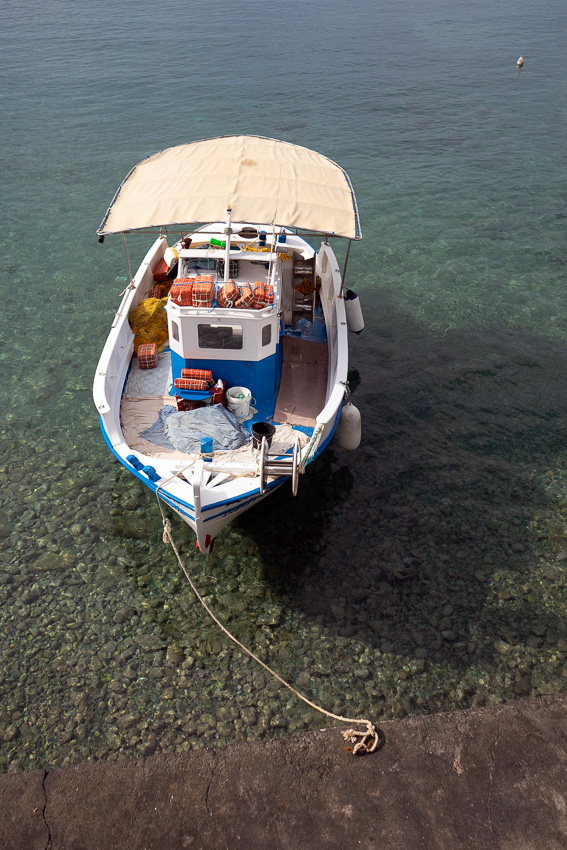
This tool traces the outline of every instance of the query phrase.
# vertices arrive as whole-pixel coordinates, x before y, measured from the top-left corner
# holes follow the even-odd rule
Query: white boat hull
[[[121,407],[124,389],[133,357],[133,335],[127,318],[154,286],[153,272],[168,244],[163,236],[153,244],[123,297],[97,367],[93,392],[94,401],[99,413],[101,429],[108,446],[118,460],[166,503],[195,531],[199,550],[209,552],[215,538],[224,526],[286,482],[286,476],[271,475],[262,483],[262,473],[257,459],[248,457],[241,470],[230,470],[220,454],[214,456],[212,462],[206,463],[196,456],[176,457],[152,456],[132,447],[125,434],[121,418]],[[300,453],[300,472],[319,455],[331,439],[337,426],[346,386],[348,363],[347,328],[338,263],[329,245],[323,243],[317,255],[316,268],[320,283],[319,297],[323,308],[327,337],[327,377],[323,405],[316,416],[310,436],[304,438]]]

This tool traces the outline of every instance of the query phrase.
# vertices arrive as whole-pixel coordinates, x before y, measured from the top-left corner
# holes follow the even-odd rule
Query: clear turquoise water
[[[565,602],[566,324],[564,284],[567,265],[565,8],[559,0],[537,5],[529,2],[337,3],[192,3],[100,2],[93,7],[62,1],[5,8],[0,57],[2,193],[0,243],[0,283],[5,316],[0,329],[3,489],[0,498],[3,699],[0,726],[8,732],[0,751],[3,765],[14,770],[144,752],[198,746],[316,728],[322,723],[279,694],[266,697],[259,679],[235,683],[242,664],[195,608],[171,556],[160,543],[159,513],[153,501],[115,467],[101,439],[90,393],[93,372],[124,282],[125,268],[120,240],[97,244],[95,232],[116,187],[133,164],[164,146],[240,131],[272,136],[314,148],[340,163],[353,179],[365,236],[352,250],[347,280],[361,295],[368,330],[351,342],[352,362],[362,376],[355,398],[364,419],[363,447],[354,457],[336,448],[303,485],[298,501],[284,494],[266,512],[254,511],[224,536],[208,563],[193,556],[191,538],[178,528],[190,568],[231,623],[295,682],[302,669],[308,691],[343,713],[346,704],[379,718],[566,690]],[[148,245],[131,238],[131,252],[138,260]],[[254,723],[242,710],[264,701]],[[267,535],[267,516],[283,530]]]

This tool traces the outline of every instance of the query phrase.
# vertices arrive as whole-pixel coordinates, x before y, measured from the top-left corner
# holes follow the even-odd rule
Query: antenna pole
[[[225,258],[224,281],[225,284],[229,279],[230,246],[231,235],[233,231],[231,227],[231,217],[232,211],[230,207],[227,210],[227,223],[224,230],[226,242],[225,245]]]

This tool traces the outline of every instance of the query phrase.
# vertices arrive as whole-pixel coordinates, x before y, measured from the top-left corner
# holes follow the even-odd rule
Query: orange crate
[[[222,308],[232,308],[240,296],[239,289],[233,280],[230,280],[220,288],[217,298],[217,305]]]
[[[156,368],[158,364],[158,353],[157,344],[153,343],[149,344],[139,344],[137,351],[138,364],[140,369],[149,369]]]
[[[161,258],[156,265],[153,274],[155,283],[161,283],[167,281],[167,276],[170,270],[169,267],[165,261],[165,259]]]
[[[243,284],[240,289],[240,298],[236,302],[234,306],[241,309],[250,307],[252,303],[254,296],[252,288],[249,284]]]
[[[204,381],[209,384],[213,384],[213,376],[211,370],[206,370],[187,368],[183,368],[181,371],[181,379],[191,379],[195,380]]]
[[[192,290],[193,290],[193,279],[189,278],[176,278],[171,288],[170,293],[170,299],[172,301],[180,306],[193,306]]]
[[[274,292],[272,284],[265,284],[257,281],[254,286],[252,305],[253,309],[262,309],[272,305],[274,301]]]
[[[194,279],[192,290],[193,306],[196,307],[212,307],[215,295],[215,288],[213,280],[213,276],[199,276]]]
[[[208,383],[204,380],[198,380],[190,378],[178,378],[174,380],[174,387],[177,389],[201,391],[205,391],[208,390]]]

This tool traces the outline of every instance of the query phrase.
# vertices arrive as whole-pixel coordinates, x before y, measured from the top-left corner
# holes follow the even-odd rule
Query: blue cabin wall
[[[276,353],[258,361],[236,360],[228,359],[184,358],[175,352],[171,351],[172,375],[174,379],[180,377],[182,368],[204,369],[211,370],[215,381],[222,378],[227,389],[234,386],[243,386],[249,389],[258,406],[267,407],[274,406],[281,375],[282,346],[279,341],[276,348]]]

